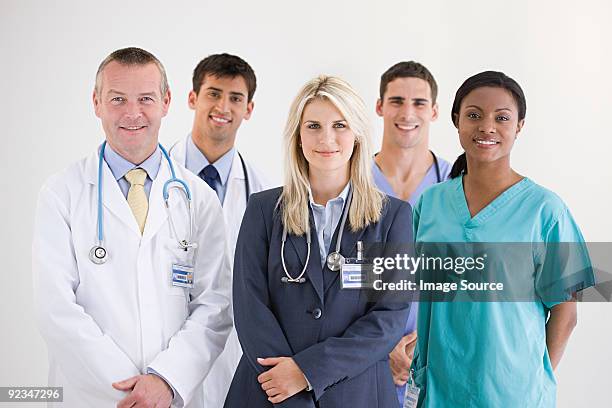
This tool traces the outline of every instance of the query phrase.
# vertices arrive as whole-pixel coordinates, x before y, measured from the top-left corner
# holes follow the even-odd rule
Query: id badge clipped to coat
[[[175,255],[172,265],[172,286],[187,288],[194,288],[194,268],[193,266],[194,248],[187,248],[181,251],[181,256],[179,257]]]
[[[191,266],[173,263],[172,268],[172,285],[175,286],[189,288],[194,288],[194,268]]]
[[[373,284],[370,279],[372,268],[372,264],[365,259],[363,255],[363,241],[357,241],[357,258],[345,258],[341,266],[341,289],[368,289],[373,287]]]
[[[413,378],[413,374],[414,370],[411,369],[409,378],[407,384],[406,382],[406,387],[405,391],[403,404],[402,408],[416,408],[418,404],[420,389],[414,382]]]

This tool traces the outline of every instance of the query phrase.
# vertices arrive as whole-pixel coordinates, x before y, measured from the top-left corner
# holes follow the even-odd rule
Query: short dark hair
[[[151,53],[143,49],[135,47],[129,47],[114,51],[105,58],[100,64],[97,71],[95,86],[96,92],[100,92],[101,84],[101,74],[104,68],[111,62],[115,61],[123,65],[146,65],[150,63],[154,63],[160,71],[161,77],[161,95],[164,96],[169,87],[165,68],[158,58]]]
[[[429,84],[432,98],[432,105],[436,103],[438,91],[437,84],[432,74],[426,67],[419,63],[414,61],[404,61],[396,64],[389,68],[386,72],[382,74],[380,82],[380,99],[382,100],[386,91],[387,85],[394,80],[398,78],[408,78],[412,77],[421,79],[425,81]]]
[[[228,77],[233,78],[240,75],[246,82],[248,93],[248,102],[252,101],[256,88],[256,77],[254,71],[248,63],[238,56],[223,53],[221,54],[213,54],[200,61],[194,70],[192,79],[193,85],[193,90],[197,95],[206,75],[212,75],[219,78]]]
[[[472,76],[463,82],[457,91],[455,97],[451,110],[451,118],[454,125],[458,126],[458,117],[463,99],[471,92],[476,89],[484,87],[492,87],[505,89],[511,93],[517,105],[519,121],[524,119],[526,115],[526,97],[520,85],[513,79],[502,72],[492,71],[484,71]],[[467,174],[467,159],[464,151],[457,159],[453,165],[450,174],[450,178],[455,178],[462,174]]]

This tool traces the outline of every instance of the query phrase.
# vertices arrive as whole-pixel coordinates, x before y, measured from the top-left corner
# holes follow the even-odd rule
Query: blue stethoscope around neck
[[[190,189],[185,181],[176,177],[175,170],[168,153],[162,145],[158,145],[169,166],[171,177],[163,184],[163,197],[166,210],[168,214],[169,223],[174,236],[178,237],[176,230],[169,208],[168,200],[170,189],[175,188],[183,191],[189,215],[189,234],[188,238],[183,240],[177,239],[180,248],[186,251],[191,248],[197,248],[197,243],[191,241],[193,234],[193,221],[192,198]],[[99,154],[98,167],[97,202],[97,242],[91,249],[89,253],[90,260],[95,264],[104,264],[108,258],[108,252],[104,245],[103,222],[102,199],[103,164],[105,147],[107,142],[105,140],[101,146]]]

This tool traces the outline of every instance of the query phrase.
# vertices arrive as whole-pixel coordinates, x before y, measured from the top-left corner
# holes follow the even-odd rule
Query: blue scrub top
[[[438,166],[440,174],[440,180],[438,180],[435,165],[435,163],[431,166],[424,177],[411,196],[407,200],[413,208],[414,207],[421,194],[429,187],[437,183],[448,179],[451,168],[450,163],[440,157],[436,156],[438,162]],[[398,195],[393,190],[391,185],[374,160],[372,162],[372,170],[375,183],[378,188],[384,193],[388,195],[399,199]]]
[[[413,365],[415,382],[421,389],[419,405],[425,407],[554,407],[556,403],[556,383],[547,350],[545,325],[549,309],[556,304],[542,301],[528,302],[426,302],[422,300],[418,312],[418,338]],[[429,189],[422,195],[414,209],[414,229],[416,242],[428,242],[583,242],[583,237],[568,209],[558,196],[526,178],[513,185],[472,218],[468,209],[463,188],[463,177],[459,176]],[[567,288],[579,283],[586,287],[593,285],[593,275],[587,264],[584,275],[571,274]],[[526,275],[533,278],[535,288],[538,293],[539,270],[531,270]],[[555,269],[553,273],[564,274],[561,270]]]
[[[435,163],[430,167],[423,179],[412,194],[407,200],[413,208],[421,195],[427,188],[440,182],[448,179],[451,167],[450,163],[440,157],[436,156],[438,164],[438,168],[440,175],[440,180],[438,180]],[[372,170],[375,183],[382,192],[392,197],[399,198],[395,191],[394,192],[391,185],[374,160],[372,162]],[[413,302],[411,306],[409,315],[407,319],[404,335],[412,333],[416,328],[416,321],[418,309],[418,302]],[[400,406],[403,406],[403,402],[405,393],[405,386],[396,386],[397,393]]]

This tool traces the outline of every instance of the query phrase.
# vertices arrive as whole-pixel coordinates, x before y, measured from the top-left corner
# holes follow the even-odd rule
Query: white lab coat
[[[97,177],[98,157],[96,153],[49,179],[41,189],[37,209],[33,245],[33,267],[37,318],[49,352],[49,386],[64,386],[64,403],[60,407],[112,407],[127,394],[112,389],[111,383],[154,370],[169,382],[176,392],[175,404],[203,408],[201,383],[223,348],[231,327],[230,293],[231,277],[224,225],[217,197],[204,182],[179,165],[174,164],[177,176],[187,182],[193,195],[194,236],[199,249],[183,252],[171,231],[162,197],[162,188],[170,173],[167,161],[162,158],[158,174],[151,187],[147,220],[142,237],[132,213],[106,162],[103,167],[103,210],[104,244],[108,252],[106,264],[94,265],[87,256],[97,237]],[[180,191],[170,191],[170,211],[180,239],[187,238],[189,215]],[[171,264],[194,262],[194,289],[171,286]]]
[[[204,382],[204,393],[205,407],[210,408],[222,407],[235,371],[242,355],[242,351],[235,328],[232,329],[225,348],[211,370],[210,374]],[[245,176],[239,155],[235,153],[227,183],[228,183],[223,206],[223,213],[226,225],[232,265],[237,238],[244,213],[246,208],[245,185]],[[251,194],[269,188],[267,181],[245,160]],[[176,143],[170,151],[171,156],[183,166],[186,161],[186,145],[188,137]]]

